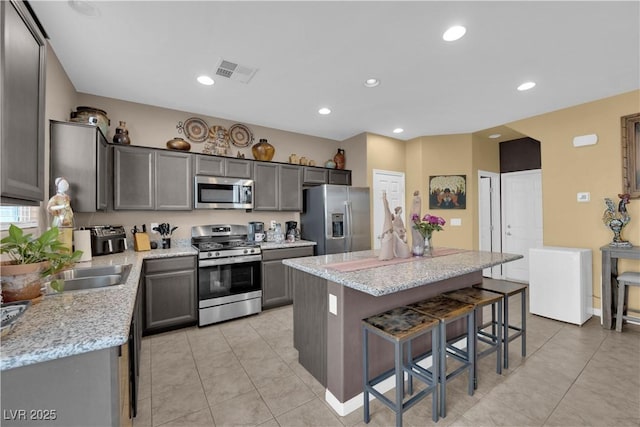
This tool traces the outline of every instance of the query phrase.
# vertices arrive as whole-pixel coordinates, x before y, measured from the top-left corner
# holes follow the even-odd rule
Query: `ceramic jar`
[[[189,143],[182,138],[176,137],[167,142],[166,144],[167,148],[176,150],[189,151],[191,147]]]
[[[130,139],[128,130],[126,127],[126,122],[122,121],[120,121],[118,126],[115,131],[115,133],[113,139],[113,143],[116,144],[130,144]]]
[[[256,160],[267,161],[271,161],[275,153],[275,149],[272,145],[268,143],[267,139],[260,139],[258,144],[255,144],[252,148],[252,154]]]
[[[294,164],[298,164],[299,162],[298,158],[296,154],[291,154],[289,157],[289,163]]]
[[[344,169],[345,167],[345,154],[343,149],[339,148],[333,160],[334,160],[336,167],[336,169]]]
[[[329,160],[325,162],[324,166],[327,168],[335,169],[336,167],[336,163],[331,159],[329,159]]]

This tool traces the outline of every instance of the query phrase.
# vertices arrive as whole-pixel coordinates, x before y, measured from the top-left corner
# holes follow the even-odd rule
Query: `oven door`
[[[253,296],[257,291],[261,296],[261,256],[234,257],[225,259],[199,260],[199,281],[198,288],[200,309],[216,302],[210,300],[222,299],[228,302],[238,301],[246,298],[248,294]]]

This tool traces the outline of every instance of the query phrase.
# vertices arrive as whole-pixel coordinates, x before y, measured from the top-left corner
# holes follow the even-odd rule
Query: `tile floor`
[[[293,347],[292,308],[288,306],[245,318],[203,328],[194,327],[144,338],[142,343],[139,411],[133,426],[225,426],[229,425],[292,426],[363,426],[361,409],[343,417],[338,416],[324,403],[324,388],[297,363],[297,352]],[[640,326],[628,325],[622,334],[601,329],[599,317],[594,317],[580,327],[528,314],[527,358],[520,358],[520,340],[513,341],[510,350],[510,368],[500,376],[496,374],[494,355],[480,360],[478,388],[474,396],[467,396],[465,375],[452,380],[447,389],[448,415],[436,424],[444,426],[640,426]],[[432,426],[429,396],[404,414],[404,424],[408,426]],[[370,426],[394,426],[394,413],[374,399]],[[510,302],[511,320],[520,319],[519,302],[514,297]]]

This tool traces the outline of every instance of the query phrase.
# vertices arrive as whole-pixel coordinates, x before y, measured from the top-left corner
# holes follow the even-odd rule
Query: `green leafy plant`
[[[28,264],[37,263],[45,261],[49,261],[49,267],[42,272],[42,276],[47,276],[53,274],[78,261],[82,255],[82,251],[78,251],[70,252],[58,238],[59,234],[59,228],[53,227],[46,231],[36,238],[29,234],[24,234],[23,230],[15,225],[11,224],[9,230],[9,234],[0,241],[0,253],[8,254],[13,264]]]

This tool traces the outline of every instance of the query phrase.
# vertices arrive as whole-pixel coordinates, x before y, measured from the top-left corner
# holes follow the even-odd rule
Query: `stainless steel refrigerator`
[[[366,250],[371,249],[370,204],[369,188],[364,188],[325,184],[304,190],[304,210],[300,217],[301,227],[301,235],[303,239],[317,242],[316,255],[330,254]]]

